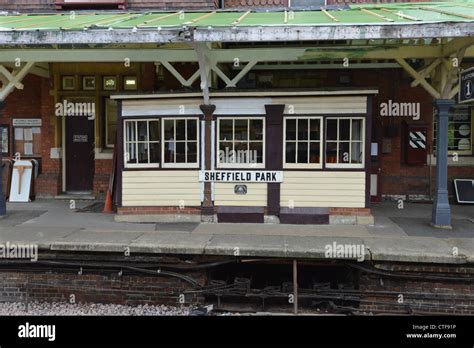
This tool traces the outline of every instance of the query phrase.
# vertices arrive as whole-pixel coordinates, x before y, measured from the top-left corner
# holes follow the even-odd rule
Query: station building
[[[211,2],[198,10],[184,6],[176,11],[141,11],[136,3],[129,12],[38,14],[5,14],[0,17],[0,50],[2,158],[36,158],[40,164],[35,186],[36,196],[57,197],[101,197],[107,192],[111,173],[115,171],[114,198],[119,219],[189,221],[315,223],[371,222],[371,205],[385,198],[426,200],[439,199],[437,148],[437,127],[447,143],[445,188],[453,198],[453,178],[474,179],[473,134],[474,115],[470,104],[457,103],[459,72],[472,67],[474,6],[468,0],[445,3],[354,5],[336,4],[315,8],[276,8],[268,12],[249,9],[213,10],[217,4]],[[439,129],[436,114],[440,111],[448,116]]]

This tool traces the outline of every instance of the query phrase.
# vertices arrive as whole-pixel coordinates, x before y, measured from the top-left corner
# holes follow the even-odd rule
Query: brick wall
[[[430,264],[389,264],[381,266],[385,270],[399,272],[420,277],[416,279],[396,278],[375,275],[366,273],[362,274],[359,280],[359,289],[366,293],[361,297],[360,310],[368,312],[413,311],[413,315],[419,312],[434,313],[467,314],[474,315],[474,287],[472,282],[451,280],[428,280],[433,276],[444,276],[459,277],[471,275],[471,280],[474,273],[474,268],[469,266],[454,266]],[[404,301],[399,303],[400,299]]]
[[[128,275],[124,272],[122,276],[118,275],[118,271],[113,273],[83,271],[81,276],[77,272],[35,271],[37,272],[28,271],[22,272],[1,270],[0,275],[0,301],[11,302],[39,301],[54,302],[69,302],[73,294],[75,298],[75,303],[111,303],[136,306],[147,304],[151,305],[160,304],[180,305],[179,296],[186,290],[192,290],[192,285],[177,278],[162,276]],[[201,303],[203,300],[201,296],[190,294],[185,294],[185,305]],[[206,281],[204,272],[189,272],[184,274],[191,277],[202,284]]]
[[[224,0],[224,4],[225,8],[264,8],[273,7],[275,8],[288,7],[289,0]],[[417,2],[430,1],[428,0],[370,0],[327,0],[327,5],[357,4],[362,3],[376,3],[413,2]]]
[[[193,215],[197,215],[201,214],[201,207],[186,207],[182,208],[176,207],[121,207],[117,209],[117,214],[121,215],[128,214],[178,214]]]
[[[54,128],[51,117],[54,113],[54,98],[50,95],[51,85],[51,80],[42,78],[31,74],[26,76],[22,82],[24,86],[23,90],[16,89],[6,98],[6,106],[3,117],[0,120],[1,124],[9,124],[11,127],[13,118],[36,118],[41,117],[42,121],[41,134],[41,144],[42,142],[40,164],[41,172],[35,183],[35,191],[38,196],[52,196],[57,195],[60,190],[61,182],[60,168],[61,162],[59,159],[50,159],[50,148],[54,146]],[[13,129],[10,129],[11,145],[13,144]],[[12,147],[12,155],[16,150]]]

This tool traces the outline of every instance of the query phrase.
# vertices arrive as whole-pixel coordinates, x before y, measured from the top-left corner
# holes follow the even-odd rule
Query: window
[[[159,167],[160,161],[160,137],[159,120],[125,120],[124,125],[125,139],[124,143],[125,167]]]
[[[172,119],[163,119],[163,138],[164,142],[163,151],[163,167],[174,167],[172,168],[189,167],[196,168],[199,166],[198,157],[199,152],[198,135],[198,118],[174,118]]]
[[[84,76],[83,79],[83,90],[95,90],[95,76]]]
[[[450,113],[448,121],[448,150],[450,154],[456,153],[460,155],[473,155],[472,147],[473,137],[472,131],[474,119],[472,112],[468,106],[460,105],[455,105]],[[434,139],[436,139],[436,115],[434,118]],[[436,141],[434,141],[433,146],[434,154],[436,154]]]
[[[321,140],[322,134],[321,130],[322,118],[318,117],[302,118],[304,117],[285,117],[285,129],[284,168],[291,168],[308,167],[321,168],[322,164],[321,158],[322,156],[322,151]]]
[[[218,144],[217,165],[221,168],[231,168],[233,167],[242,168],[246,167],[259,168],[264,168],[264,153],[265,149],[264,136],[264,118],[257,117],[222,118],[218,119]]]
[[[364,168],[364,118],[338,118],[328,117],[326,120],[326,167],[331,168]]]
[[[10,145],[9,129],[9,125],[0,125],[1,139],[1,151],[3,156],[9,156],[10,154],[10,148],[9,143]]]
[[[136,90],[137,88],[137,77],[135,76],[127,76],[125,77],[124,78],[124,90]]]
[[[62,79],[62,89],[65,90],[75,90],[75,77],[73,76],[63,76]]]
[[[103,89],[106,90],[116,90],[117,88],[117,77],[115,76],[104,76],[103,79]]]

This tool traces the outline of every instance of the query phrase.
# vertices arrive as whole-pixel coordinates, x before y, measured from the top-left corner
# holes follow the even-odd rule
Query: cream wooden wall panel
[[[202,99],[196,98],[183,98],[181,99],[165,99],[143,100],[124,100],[122,106],[122,115],[126,117],[129,116],[151,116],[162,115],[166,116],[171,115],[201,115],[200,105],[202,104]]]
[[[201,184],[199,181],[199,171],[126,171],[123,173],[122,190],[122,206],[180,206],[182,203],[185,206],[201,206]]]
[[[216,115],[265,115],[265,105],[273,103],[271,98],[211,98],[211,103],[216,105],[216,111],[213,113]]]
[[[297,97],[293,98],[275,97],[271,99],[274,104],[285,104],[285,114],[315,114],[313,113],[322,114],[365,114],[367,110],[367,96],[339,96],[335,97]]]
[[[281,185],[280,206],[286,207],[365,207],[365,191],[366,187],[365,178],[365,172],[351,172],[347,171],[339,172],[332,171],[328,172],[320,171],[316,172],[300,171],[285,171],[283,183]]]
[[[234,193],[234,187],[237,183],[215,183],[215,189],[214,200],[215,206],[267,206],[267,183],[247,183],[247,194],[243,195],[239,195]]]

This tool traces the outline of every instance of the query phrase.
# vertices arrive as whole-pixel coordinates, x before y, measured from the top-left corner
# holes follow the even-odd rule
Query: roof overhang
[[[135,44],[158,43],[187,42],[280,42],[326,40],[392,39],[441,38],[470,37],[474,32],[474,22],[443,22],[441,23],[421,23],[354,25],[282,26],[214,27],[210,28],[192,27],[149,29],[114,29],[108,30],[92,29],[72,31],[52,30],[11,31],[7,30],[0,31],[0,45],[54,45],[83,44]]]

